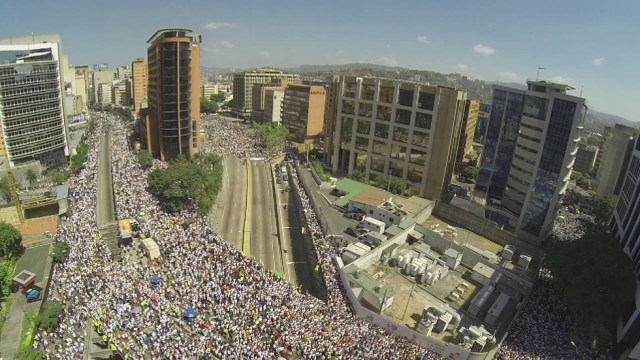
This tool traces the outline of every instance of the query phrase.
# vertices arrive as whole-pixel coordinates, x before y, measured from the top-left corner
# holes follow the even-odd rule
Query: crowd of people
[[[57,240],[69,243],[68,261],[54,267],[51,300],[65,304],[61,321],[55,330],[38,334],[36,344],[50,358],[76,358],[87,350],[86,334],[92,326],[97,328],[108,345],[130,359],[145,358],[212,358],[237,359],[282,357],[366,359],[413,358],[438,358],[405,339],[392,335],[365,321],[356,319],[342,296],[331,257],[333,249],[325,240],[309,205],[306,195],[302,193],[308,227],[314,236],[330,296],[328,303],[301,293],[287,282],[277,278],[255,261],[248,259],[223,240],[198,217],[195,222],[185,221],[195,217],[193,209],[177,214],[165,214],[157,202],[147,191],[144,180],[147,170],[141,168],[127,143],[128,131],[120,120],[107,113],[94,113],[97,130],[88,140],[90,151],[85,169],[71,180],[72,213],[61,224]],[[110,132],[117,219],[134,219],[139,223],[141,232],[154,239],[161,249],[161,260],[146,266],[135,252],[124,252],[122,262],[113,261],[96,224],[97,153],[101,136],[108,128]]]
[[[508,336],[503,343],[496,358],[503,360],[540,359],[611,359],[610,355],[606,349],[597,352],[592,350],[590,346],[577,338],[572,340],[572,321],[568,310],[551,282],[551,274],[544,269],[540,271],[537,287],[528,298],[510,328]]]
[[[573,241],[579,239],[585,235],[588,228],[588,224],[592,221],[589,215],[571,210],[568,206],[563,206],[560,210],[551,234],[554,239],[561,241]]]
[[[205,130],[207,137],[205,144],[205,152],[214,152],[221,156],[230,155],[240,157],[260,157],[265,153],[265,149],[262,145],[258,138],[258,134],[256,130],[238,120],[228,118],[215,114],[202,114],[202,119],[201,123]]]
[[[72,212],[61,223],[56,239],[68,243],[68,261],[55,266],[52,276],[50,299],[65,304],[60,323],[53,331],[39,331],[35,344],[50,359],[75,359],[90,350],[87,335],[93,326],[100,334],[108,349],[115,349],[127,359],[158,358],[182,359],[191,358],[256,359],[291,358],[383,359],[410,358],[435,359],[439,356],[354,316],[345,297],[333,260],[336,249],[324,235],[294,168],[290,175],[303,205],[304,220],[317,250],[320,267],[327,287],[328,301],[324,302],[302,293],[229,245],[191,209],[175,214],[164,213],[156,200],[147,190],[145,178],[148,172],[140,167],[127,141],[128,129],[121,119],[108,113],[93,113],[97,131],[88,137],[89,153],[85,169],[71,179]],[[580,344],[573,348],[569,337],[570,327],[567,312],[545,278],[527,301],[499,353],[500,359],[562,358],[577,358],[577,348],[588,354]],[[117,219],[136,219],[140,232],[155,240],[162,252],[158,262],[141,261],[145,255],[134,249],[123,252],[121,262],[113,260],[96,224],[98,145],[106,130],[111,132],[112,169]],[[221,139],[208,144],[207,151],[237,156],[258,155],[260,148],[247,133],[248,127],[213,118],[207,125],[210,132],[222,132]],[[155,160],[152,169],[167,165]],[[288,161],[298,161],[294,154],[288,154]]]

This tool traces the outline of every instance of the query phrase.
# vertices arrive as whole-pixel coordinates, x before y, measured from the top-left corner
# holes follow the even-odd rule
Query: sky
[[[521,82],[535,78],[538,67],[542,67],[540,78],[569,84],[577,89],[571,95],[579,95],[581,88],[590,108],[624,117],[633,121],[640,121],[640,91],[636,83],[640,80],[640,23],[637,16],[640,11],[640,1],[545,0],[527,1],[508,0],[386,1],[373,0],[353,1],[348,0],[296,1],[283,0],[261,1],[228,0],[224,1],[156,0],[58,1],[4,0],[0,2],[0,38],[40,34],[61,34],[63,50],[74,65],[106,63],[113,67],[128,64],[136,57],[146,57],[147,40],[158,28],[185,27],[203,35],[202,61],[203,66],[238,68],[261,67],[296,67],[303,64],[339,64],[363,62],[450,73],[456,72],[471,77],[490,81]]]

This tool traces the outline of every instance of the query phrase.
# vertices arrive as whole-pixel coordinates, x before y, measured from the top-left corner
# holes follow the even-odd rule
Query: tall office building
[[[114,80],[116,80],[117,75],[114,71],[107,69],[98,68],[92,72],[91,86],[92,92],[91,90],[92,96],[91,103],[98,103],[103,104],[104,96],[101,97],[101,94],[104,95],[104,91],[101,90],[101,85],[107,84],[110,86]]]
[[[68,144],[68,130],[65,118],[63,102],[64,94],[61,60],[61,38],[57,35],[41,35],[0,40],[0,168],[12,168],[26,162],[37,160],[49,166],[58,166],[64,164],[69,153]]]
[[[566,90],[572,90],[571,86],[542,81],[527,81],[528,89],[524,90],[494,85],[492,108],[487,129],[481,167],[476,184],[476,190],[486,194],[485,217],[494,221],[523,239],[539,245],[551,231],[560,203],[568,184],[574,162],[583,121],[587,110],[584,99],[566,94]]]
[[[608,195],[619,195],[626,170],[628,166],[634,147],[635,136],[640,133],[640,130],[619,124],[615,124],[615,126],[607,128],[605,131],[606,138],[602,149],[602,153],[595,184],[596,198],[600,199]]]
[[[136,115],[136,117],[140,117],[140,112],[142,105],[143,100],[147,98],[148,80],[148,71],[147,64],[145,63],[143,58],[138,58],[133,61],[131,66],[132,72],[132,83],[133,105],[133,110]]]
[[[410,194],[438,200],[447,190],[455,164],[466,93],[451,88],[432,86],[425,83],[368,77],[334,76],[330,87],[325,120],[325,158],[332,166],[333,171],[346,171],[349,175],[356,171],[362,172],[367,180],[390,177],[408,183]]]
[[[129,65],[124,65],[119,67],[116,70],[116,79],[119,80],[126,80],[131,78],[132,74],[132,69]]]
[[[292,141],[299,143],[315,143],[321,140],[324,124],[326,93],[325,86],[296,84],[288,84],[284,91],[284,96],[281,113],[282,121],[282,125],[288,129]]]
[[[253,104],[252,100],[253,94],[253,88],[255,84],[280,84],[281,80],[288,80],[292,82],[298,79],[298,75],[290,74],[286,74],[279,70],[267,69],[257,69],[234,74],[233,93],[232,114],[244,118],[249,117],[253,109]]]
[[[629,163],[623,174],[623,184],[618,204],[611,221],[612,236],[620,243],[623,250],[632,260],[635,271],[637,286],[635,297],[634,309],[622,315],[622,324],[618,327],[617,338],[619,349],[627,356],[619,358],[640,359],[640,137],[637,133],[634,138]],[[626,145],[626,138],[622,143]]]
[[[155,155],[159,155],[162,160],[169,160],[181,155],[192,158],[202,146],[203,138],[200,132],[200,53],[201,35],[195,34],[189,29],[177,28],[159,30],[149,39],[148,58],[148,108],[147,115],[139,122],[141,139],[151,153]]]
[[[265,107],[263,117],[263,123],[270,123],[280,127],[282,118],[281,116],[282,104],[284,97],[284,89],[265,89]]]
[[[75,74],[75,80],[73,88],[74,95],[81,96],[84,104],[87,104],[90,99],[89,92],[90,94],[90,84],[91,74],[88,66],[87,65],[75,66],[74,70]]]
[[[462,124],[460,131],[459,147],[457,152],[456,161],[461,162],[466,154],[471,151],[475,135],[479,115],[480,103],[478,100],[467,100],[465,103],[464,114]]]
[[[491,109],[491,104],[485,103],[480,103],[478,117],[478,121],[476,130],[474,138],[478,142],[484,144],[484,138],[486,134],[486,129],[488,122]]]

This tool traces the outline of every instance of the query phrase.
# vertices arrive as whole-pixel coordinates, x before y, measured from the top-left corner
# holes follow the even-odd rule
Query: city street
[[[246,203],[247,181],[246,174],[247,176],[246,165],[242,164],[243,160],[233,156],[226,156],[224,159],[224,175],[222,188],[222,192],[224,197],[221,226],[220,232],[226,241],[240,251],[242,251]]]

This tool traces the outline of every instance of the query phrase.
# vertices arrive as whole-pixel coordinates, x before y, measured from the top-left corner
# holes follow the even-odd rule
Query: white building
[[[282,119],[281,111],[284,97],[284,90],[270,89],[265,89],[265,99],[264,122],[267,123],[272,123],[277,126],[281,125]]]
[[[2,129],[0,136],[0,167],[11,168],[22,163],[38,160],[42,162],[60,164],[69,155],[68,142],[68,129],[65,119],[63,99],[64,93],[61,40],[59,35],[42,35],[0,40],[0,121]]]

